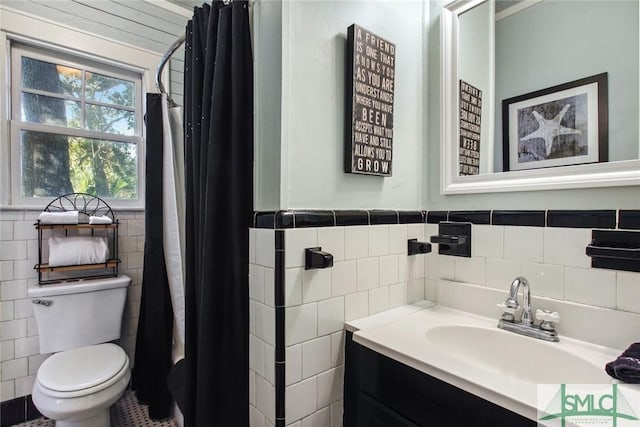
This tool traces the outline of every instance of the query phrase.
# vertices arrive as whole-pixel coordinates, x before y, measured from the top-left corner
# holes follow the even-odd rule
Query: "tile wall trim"
[[[373,210],[305,210],[255,211],[253,215],[253,228],[276,229],[368,225],[428,223],[433,224],[443,221],[462,222],[470,222],[474,224],[546,227],[619,229],[640,229],[640,210],[500,210],[452,211],[396,210],[377,209]]]
[[[31,395],[24,396],[1,402],[0,406],[1,422],[1,427],[6,427],[22,423],[40,418],[42,416],[33,403]]]
[[[275,249],[274,272],[274,290],[275,320],[275,382],[274,386],[275,390],[275,427],[284,427],[286,422],[285,417],[285,389],[286,385],[285,372],[285,279],[285,234],[284,230],[276,230],[274,242]]]

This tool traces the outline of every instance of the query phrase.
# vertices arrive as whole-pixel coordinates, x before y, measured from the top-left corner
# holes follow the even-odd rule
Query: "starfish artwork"
[[[545,119],[541,114],[534,110],[532,113],[539,126],[536,130],[526,135],[519,140],[522,141],[527,141],[537,138],[541,138],[545,141],[546,155],[548,158],[551,153],[554,139],[559,136],[564,135],[581,134],[580,130],[562,126],[561,123],[566,113],[572,105],[566,104],[558,114],[553,119]]]

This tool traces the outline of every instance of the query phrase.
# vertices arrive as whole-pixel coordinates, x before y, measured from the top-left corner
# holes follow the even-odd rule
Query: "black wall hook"
[[[316,247],[312,248],[305,248],[305,270],[314,269],[319,269],[331,267],[333,266],[333,255],[327,252],[322,251],[320,247]]]
[[[419,242],[416,238],[408,240],[408,256],[419,254],[423,254],[430,253],[432,249],[431,244],[426,242]]]

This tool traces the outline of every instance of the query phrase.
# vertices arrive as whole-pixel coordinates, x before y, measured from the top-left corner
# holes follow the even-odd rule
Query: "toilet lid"
[[[64,392],[75,391],[93,387],[103,383],[115,376],[123,367],[127,361],[126,353],[115,344],[107,343],[98,345],[82,347],[54,354],[44,361],[38,371],[38,380],[45,387],[52,390]]]

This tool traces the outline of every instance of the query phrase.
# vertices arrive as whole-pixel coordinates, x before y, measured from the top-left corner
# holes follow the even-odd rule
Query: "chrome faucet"
[[[529,282],[526,278],[519,276],[512,283],[510,287],[509,295],[503,304],[497,304],[503,311],[497,327],[523,335],[554,342],[560,341],[555,330],[554,323],[559,322],[559,316],[557,312],[552,312],[548,310],[536,310],[536,319],[541,321],[540,325],[536,325],[533,320],[530,302],[531,295]],[[518,302],[518,294],[521,287],[523,290],[523,304],[521,317],[519,321],[516,320],[514,314],[520,306]]]

